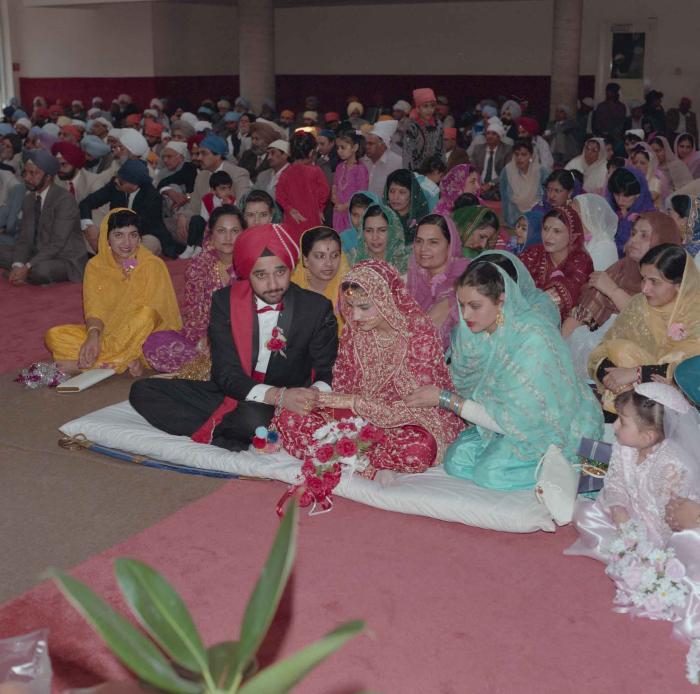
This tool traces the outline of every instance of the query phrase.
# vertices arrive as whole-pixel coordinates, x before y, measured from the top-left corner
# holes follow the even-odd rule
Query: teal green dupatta
[[[386,252],[383,259],[398,270],[399,274],[404,275],[407,271],[409,258],[413,250],[412,246],[405,247],[403,227],[397,214],[387,205],[381,202],[376,204],[381,210],[388,223]],[[358,234],[357,247],[351,261],[353,266],[363,260],[373,259],[366,246],[363,232],[365,219],[369,210],[376,205],[370,205],[363,215],[360,232]]]
[[[582,437],[601,438],[603,429],[602,411],[591,390],[575,373],[569,351],[559,332],[558,324],[531,291],[524,281],[531,304],[503,269],[496,265],[505,282],[504,323],[492,333],[472,333],[461,318],[452,338],[452,377],[459,394],[483,406],[505,434],[497,434],[489,430],[474,426],[464,431],[449,448],[445,457],[445,469],[449,474],[471,480],[480,486],[503,491],[533,488],[535,484],[535,468],[550,444],[557,445],[572,463]],[[513,263],[513,256],[506,254]]]

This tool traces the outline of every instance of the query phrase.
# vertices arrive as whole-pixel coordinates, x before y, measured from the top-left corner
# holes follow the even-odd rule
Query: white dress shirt
[[[388,176],[394,171],[403,167],[402,157],[388,148],[378,160],[374,162],[366,156],[361,159],[362,163],[366,166],[369,172],[369,179],[368,190],[374,193],[381,198],[383,197],[385,184]]]
[[[284,170],[289,167],[289,163],[285,163],[285,164],[278,172],[274,173],[267,187],[267,191],[273,199],[275,198],[276,188],[281,175]]]
[[[266,345],[272,336],[272,330],[277,324],[280,312],[276,311],[268,311],[256,314],[258,322],[258,356],[254,371],[265,374],[267,370],[272,353]],[[275,387],[267,384],[256,384],[251,389],[246,397],[246,401],[265,402],[265,396],[269,389]],[[331,392],[330,386],[322,381],[315,381],[312,386],[323,392]],[[258,310],[271,305],[256,296],[255,301],[255,308]]]

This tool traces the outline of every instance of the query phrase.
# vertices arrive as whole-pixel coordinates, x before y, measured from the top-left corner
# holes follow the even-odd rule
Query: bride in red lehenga
[[[463,421],[449,411],[437,407],[417,409],[406,406],[404,398],[421,386],[434,385],[441,389],[454,390],[445,361],[441,342],[433,323],[410,295],[396,270],[383,261],[369,260],[357,264],[344,278],[341,287],[340,306],[346,325],[341,336],[338,355],[333,371],[333,393],[320,393],[318,408],[304,417],[284,409],[274,422],[284,447],[293,456],[303,459],[314,441],[313,435],[326,421],[358,415],[382,430],[384,435],[367,453],[369,464],[362,474],[372,479],[379,469],[418,473],[442,462],[443,453],[464,426]]]

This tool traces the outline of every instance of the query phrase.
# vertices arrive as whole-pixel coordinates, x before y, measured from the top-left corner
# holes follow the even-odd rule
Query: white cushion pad
[[[334,494],[381,509],[425,516],[494,530],[514,532],[555,531],[555,526],[545,507],[537,501],[533,490],[499,492],[481,488],[471,482],[448,476],[441,465],[420,474],[403,474],[383,471],[373,480],[344,475]],[[169,463],[207,470],[221,471],[241,475],[273,479],[288,483],[296,482],[302,463],[285,452],[261,455],[248,451],[234,453],[214,446],[195,443],[189,437],[169,435],[151,426],[125,401],[68,422],[59,429],[68,436],[82,434],[93,443]]]

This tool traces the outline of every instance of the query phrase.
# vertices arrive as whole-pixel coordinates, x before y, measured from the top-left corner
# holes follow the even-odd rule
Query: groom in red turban
[[[291,273],[299,257],[299,249],[282,225],[270,224],[247,229],[237,238],[234,250],[234,265],[238,279],[230,286],[213,294],[209,330],[212,368],[210,381],[144,379],[133,384],[130,396],[131,405],[152,425],[171,434],[191,436],[196,442],[209,443],[234,451],[246,450],[258,426],[268,426],[277,405],[300,414],[310,411],[316,403],[319,391],[330,390],[332,368],[337,352],[337,324],[331,303],[322,295],[302,289],[290,282]]]

